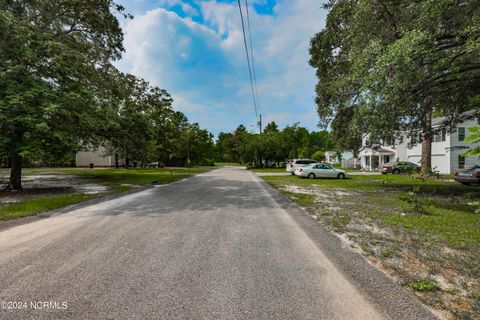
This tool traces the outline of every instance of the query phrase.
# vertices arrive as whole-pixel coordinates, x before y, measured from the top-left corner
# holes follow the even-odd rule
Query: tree
[[[470,134],[470,135],[465,138],[466,143],[467,142],[472,142],[476,144],[472,149],[465,153],[466,156],[479,156],[480,158],[480,126],[476,126],[476,127],[469,128]]]
[[[268,123],[264,130],[262,131],[265,133],[272,132],[277,133],[279,132],[277,124],[273,121],[269,123]]]
[[[300,127],[299,123],[293,123],[295,124],[285,127],[282,131],[282,137],[284,152],[288,158],[298,158],[300,154],[302,149],[305,150],[304,147],[308,144],[309,134],[307,129],[303,127]]]
[[[402,139],[404,133],[415,143],[422,143],[422,171],[431,170],[431,141],[436,131],[446,129],[452,132],[456,124],[463,120],[463,111],[479,108],[480,88],[478,84],[480,77],[480,2],[472,0],[468,1],[446,0],[436,1],[332,0],[325,6],[330,10],[327,19],[326,28],[312,39],[310,51],[310,64],[317,69],[318,84],[316,88],[317,95],[316,102],[321,124],[325,126],[338,117],[345,117],[346,113],[352,114],[351,122],[336,122],[336,131],[348,133],[348,128],[354,129],[356,142],[359,135],[368,133],[370,143],[374,144],[384,140]],[[432,118],[433,114],[447,116],[449,120],[437,128],[432,128]]]
[[[76,149],[81,144],[88,144],[96,140],[96,134],[107,119],[108,110],[103,108],[104,78],[110,66],[110,61],[119,58],[122,50],[123,35],[112,9],[123,11],[122,7],[117,5],[111,0],[76,1],[66,0],[52,1],[34,0],[28,1],[0,0],[0,81],[0,156],[10,157],[12,165],[8,189],[22,189],[21,180],[22,157],[41,152],[46,153]]]
[[[280,130],[276,124],[273,122],[268,124],[262,134],[255,134],[247,132],[244,126],[240,126],[232,133],[220,133],[215,147],[217,151],[217,155],[221,160],[243,162],[248,162],[253,164],[260,165],[262,156],[266,160],[272,160],[278,163],[289,158],[309,157],[318,151],[322,152],[335,148],[331,136],[328,131],[313,132],[309,133],[307,129],[295,123]]]
[[[147,81],[128,74],[112,71],[111,80],[112,86],[116,91],[111,93],[114,98],[113,103],[115,107],[113,108],[114,112],[111,116],[111,125],[103,134],[105,140],[109,142],[111,152],[115,154],[116,158],[121,157],[125,158],[125,165],[128,169],[131,160],[138,161],[144,163],[158,158],[157,154],[161,145],[160,135],[169,115],[173,113],[171,106],[173,101],[170,96],[166,91],[156,87],[152,87]]]
[[[317,161],[321,161],[325,160],[325,152],[319,150],[312,154],[311,158]]]

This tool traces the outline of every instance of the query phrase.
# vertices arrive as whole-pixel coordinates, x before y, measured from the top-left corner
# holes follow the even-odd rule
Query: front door
[[[379,166],[379,156],[372,156],[372,170],[377,169]]]

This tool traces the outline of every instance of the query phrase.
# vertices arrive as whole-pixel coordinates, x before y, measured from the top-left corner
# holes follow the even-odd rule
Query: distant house
[[[342,160],[347,159],[351,159],[354,157],[353,152],[352,150],[346,150],[342,152],[332,151],[326,151],[325,154],[325,160],[326,162],[334,164],[341,163]]]
[[[92,163],[94,167],[115,167],[115,158],[113,155],[109,155],[107,151],[102,147],[98,148],[79,152],[76,155],[76,167],[90,167]],[[119,159],[119,166],[125,165],[123,159]]]
[[[464,142],[465,138],[469,133],[468,128],[480,125],[480,118],[477,118],[473,117],[460,123],[459,123],[453,133],[449,133],[443,130],[435,135],[432,142],[432,168],[443,174],[453,173],[457,170],[477,164],[480,165],[480,158],[477,156],[470,156],[466,157],[462,155],[467,150],[473,146],[472,142]],[[411,148],[408,146],[408,142],[405,135],[404,141],[395,145],[383,145],[372,148],[366,147],[367,135],[363,138],[362,143],[363,147],[359,153],[361,168],[367,170],[374,170],[382,166],[383,164],[397,160],[402,161],[407,161],[420,164],[422,152],[422,145],[418,144]],[[432,128],[438,127],[447,120],[446,116],[432,119]],[[477,112],[471,112],[473,116]]]

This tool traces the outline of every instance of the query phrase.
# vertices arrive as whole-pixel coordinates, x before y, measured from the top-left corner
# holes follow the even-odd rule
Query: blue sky
[[[241,29],[241,24],[236,0],[213,0],[209,1],[189,0],[123,0],[127,11],[135,16],[134,20],[121,21],[125,35],[125,53],[117,65],[121,70],[141,77],[170,92],[174,99],[174,108],[185,113],[191,121],[196,122],[216,135],[222,131],[233,131],[239,124],[243,124],[250,130],[255,130],[255,117]],[[308,50],[310,38],[323,28],[326,15],[319,0],[249,0],[251,24],[258,86],[259,112],[263,115],[264,123],[276,121],[281,127],[298,121],[311,130],[315,130],[318,120],[314,102],[315,72],[308,64]]]

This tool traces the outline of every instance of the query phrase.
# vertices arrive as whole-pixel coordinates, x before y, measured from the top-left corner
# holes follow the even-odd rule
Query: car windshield
[[[480,172],[480,166],[476,165],[470,168],[466,169],[466,171],[469,171]]]

